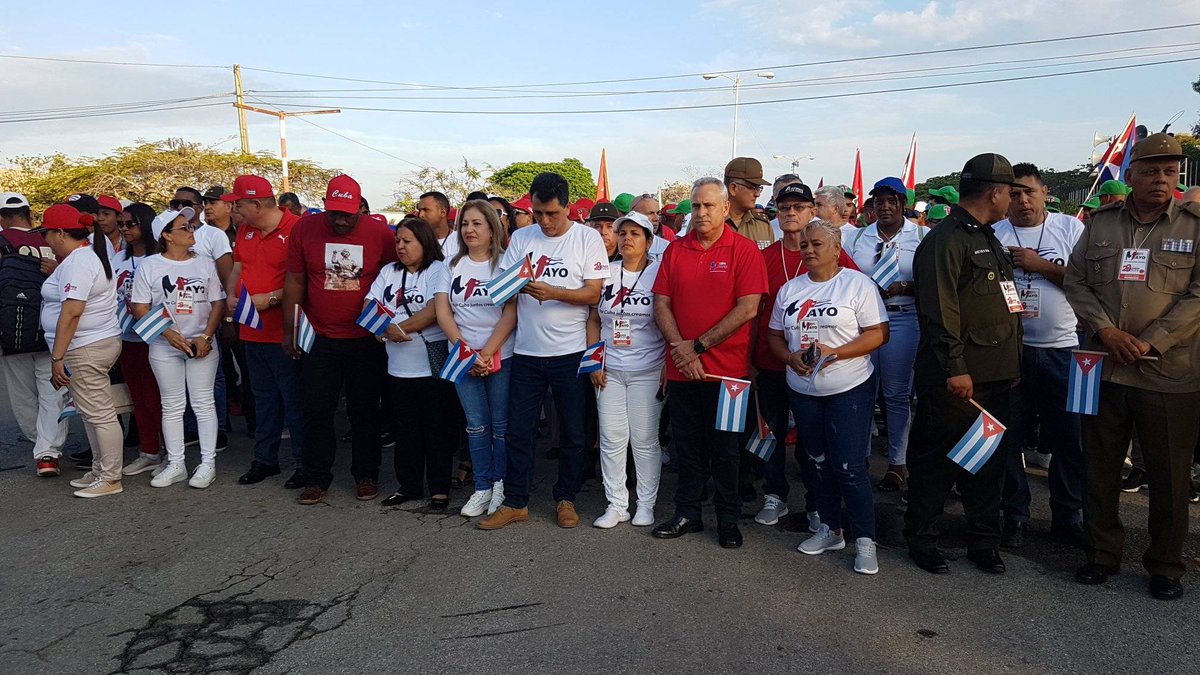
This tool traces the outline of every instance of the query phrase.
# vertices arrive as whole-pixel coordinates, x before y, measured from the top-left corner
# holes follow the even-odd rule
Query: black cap
[[[599,202],[593,206],[587,219],[588,222],[605,219],[615,221],[622,216],[615,205],[609,202]]]
[[[87,213],[94,216],[98,214],[99,208],[99,204],[95,198],[87,194],[77,193],[69,196],[64,202],[82,213]]]
[[[777,204],[786,198],[797,198],[814,204],[815,201],[810,188],[803,183],[795,182],[784,186],[779,192],[774,201]]]
[[[215,185],[210,187],[203,193],[202,197],[204,201],[213,200],[219,200],[227,191],[225,187],[220,185]]]
[[[1004,156],[993,153],[985,153],[974,157],[965,164],[961,176],[961,180],[971,180],[979,182],[986,182],[1024,187],[1022,184],[1017,183],[1010,163]]]

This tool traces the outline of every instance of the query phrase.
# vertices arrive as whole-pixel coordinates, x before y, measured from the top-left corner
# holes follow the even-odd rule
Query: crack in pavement
[[[537,626],[484,633],[458,636],[452,636],[441,638],[441,641],[472,639],[505,635],[528,632],[565,625],[566,622],[557,622],[548,624]]]
[[[496,608],[492,608],[475,611],[455,614],[443,615],[439,618],[455,618],[480,615],[503,611],[507,611],[524,608],[540,606],[543,602],[533,602],[531,603],[525,603]]]

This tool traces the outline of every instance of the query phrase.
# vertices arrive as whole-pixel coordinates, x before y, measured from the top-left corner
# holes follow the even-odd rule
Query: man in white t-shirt
[[[451,209],[449,200],[445,194],[432,190],[421,195],[419,199],[417,212],[419,217],[429,223],[442,250],[445,259],[448,263],[457,253],[459,249],[458,237],[448,219]]]
[[[1025,308],[1021,316],[1024,333],[1021,374],[1015,420],[1004,437],[1010,448],[1001,506],[1005,517],[1001,544],[1012,549],[1021,545],[1024,530],[1030,519],[1030,494],[1021,457],[1021,446],[1027,437],[1025,423],[1036,418],[1040,426],[1040,447],[1054,451],[1049,470],[1050,505],[1052,514],[1051,535],[1065,543],[1079,545],[1082,541],[1083,466],[1080,415],[1066,412],[1068,380],[1073,349],[1078,349],[1077,318],[1062,288],[1068,257],[1085,229],[1083,223],[1069,215],[1046,212],[1045,203],[1048,190],[1036,165],[1021,162],[1012,168],[1021,189],[1014,189],[1007,219],[994,225],[997,238],[1012,252],[1016,284]]]
[[[836,224],[842,233],[844,243],[848,233],[853,233],[857,228],[844,217],[846,199],[844,194],[845,190],[840,186],[830,186],[820,187],[815,191],[814,196],[816,209],[815,217]]]
[[[499,266],[504,271],[528,258],[534,275],[516,299],[518,311],[515,350],[512,362],[504,505],[479,523],[479,528],[490,530],[528,519],[528,505],[539,414],[548,388],[553,393],[561,438],[557,481],[553,488],[559,526],[569,528],[580,522],[573,503],[582,481],[585,397],[590,381],[577,373],[586,345],[586,323],[590,307],[599,301],[604,281],[609,278],[609,264],[604,244],[595,230],[568,220],[568,183],[561,175],[546,172],[535,177],[530,188],[532,209],[537,226],[515,231]]]

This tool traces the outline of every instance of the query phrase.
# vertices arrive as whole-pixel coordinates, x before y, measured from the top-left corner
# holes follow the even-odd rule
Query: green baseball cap
[[[926,222],[939,222],[948,216],[950,210],[948,206],[941,204],[937,204],[929,207],[926,213]]]
[[[937,197],[951,204],[958,204],[960,196],[956,188],[948,185],[943,187],[929,190],[929,194],[932,196]]]
[[[690,199],[684,199],[678,203],[675,209],[668,211],[668,213],[673,215],[690,214],[692,210],[692,207]]]
[[[841,186],[843,191],[843,195],[847,198],[852,199],[857,199],[858,195],[851,189],[845,186]]]
[[[1178,183],[1176,189],[1181,192],[1185,192],[1189,189],[1188,186],[1182,183]]]
[[[1051,213],[1063,213],[1060,209],[1054,206],[1050,205],[1045,205],[1045,211]]]
[[[1081,204],[1082,208],[1090,209],[1094,210],[1100,208],[1101,205],[1098,196],[1093,196]]]
[[[621,214],[626,214],[631,210],[634,197],[631,193],[621,193],[614,198],[611,203],[616,207]]]
[[[1111,179],[1102,183],[1097,194],[1099,195],[1118,196],[1123,196],[1127,195],[1132,191],[1129,187],[1119,180]]]

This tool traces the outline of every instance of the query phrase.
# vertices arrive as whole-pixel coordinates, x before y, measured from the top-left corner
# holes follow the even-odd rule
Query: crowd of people
[[[336,413],[344,396],[355,498],[379,497],[381,449],[394,444],[394,487],[384,506],[428,499],[428,509],[447,510],[454,486],[473,488],[459,513],[494,531],[528,519],[534,461],[543,419],[550,428],[558,475],[551,492],[558,526],[577,527],[576,495],[597,466],[608,506],[591,523],[605,530],[629,521],[663,540],[703,531],[702,504],[711,498],[721,547],[741,547],[739,521],[746,490],[761,476],[764,500],[753,522],[772,526],[790,513],[789,444],[804,488],[805,555],[839,551],[854,542],[853,571],[877,574],[875,492],[903,492],[909,558],[928,573],[949,572],[937,526],[951,492],[962,496],[969,561],[987,573],[1005,572],[1000,549],[1021,547],[1032,508],[1023,448],[1049,462],[1051,535],[1087,551],[1076,581],[1096,585],[1118,572],[1124,540],[1117,509],[1120,492],[1148,487],[1150,544],[1143,557],[1154,598],[1179,598],[1200,418],[1200,270],[1194,265],[1200,210],[1193,190],[1178,199],[1180,145],[1159,133],[1135,144],[1125,183],[1105,184],[1084,221],[1057,212],[1037,166],[986,153],[966,162],[958,185],[937,188],[919,205],[899,177],[882,177],[863,198],[839,185],[812,189],[793,173],[768,182],[755,158],[735,157],[721,176],[696,180],[686,201],[663,205],[654,194],[572,202],[563,176],[540,173],[519,201],[475,192],[459,206],[437,191],[421,195],[415,212],[393,225],[370,211],[355,179],[341,174],[329,182],[322,209],[309,209],[259,176],[239,175],[229,189],[180,187],[164,210],[107,196],[73,195],[35,218],[24,195],[0,194],[0,347],[13,413],[33,447],[38,476],[60,476],[70,412],[81,417],[90,449],[73,458],[86,473],[70,482],[78,498],[108,497],[147,472],[151,488],[209,487],[234,417],[245,418],[255,449],[239,484],[257,484],[293,468],[285,483],[306,506],[328,500],[337,456]],[[1097,415],[1068,412],[1071,362],[1080,347],[1104,356]],[[982,411],[1005,427],[1002,449],[968,470],[948,457]],[[658,518],[660,475],[667,462],[679,473],[669,518]],[[881,431],[887,465],[879,481],[871,478],[872,437]],[[493,281],[520,277],[520,292],[504,301]],[[201,460],[188,473],[186,449],[194,444]],[[466,376],[445,375],[466,354]]]

